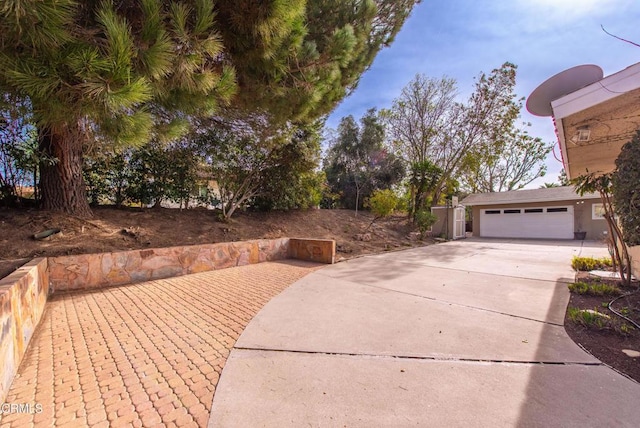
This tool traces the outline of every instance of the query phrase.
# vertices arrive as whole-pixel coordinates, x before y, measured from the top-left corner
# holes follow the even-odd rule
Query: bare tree
[[[514,128],[512,132],[507,134],[508,138],[490,142],[479,147],[467,154],[460,172],[461,181],[464,187],[471,192],[497,192],[521,189],[534,180],[546,174],[546,166],[543,162],[547,155],[552,150],[553,145],[544,143],[540,138],[533,138],[522,129]]]
[[[477,79],[474,91],[466,103],[461,103],[454,101],[457,93],[455,81],[447,78],[431,79],[421,75],[416,76],[403,90],[400,97],[394,101],[392,108],[384,113],[396,150],[411,165],[429,160],[442,171],[439,179],[432,190],[431,204],[437,203],[446,187],[458,174],[463,161],[468,154],[481,147],[488,147],[491,142],[504,141],[509,138],[521,107],[514,92],[516,71],[516,65],[507,62],[487,75],[482,72]]]

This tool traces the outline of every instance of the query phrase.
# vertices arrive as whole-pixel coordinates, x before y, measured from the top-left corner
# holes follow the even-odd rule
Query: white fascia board
[[[621,71],[606,77],[599,81],[571,93],[551,102],[554,118],[559,122],[564,118],[586,109],[614,98],[640,87],[640,62],[628,67]]]

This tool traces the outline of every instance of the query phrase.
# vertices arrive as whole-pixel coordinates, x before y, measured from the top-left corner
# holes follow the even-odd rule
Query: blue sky
[[[372,66],[362,77],[356,90],[339,105],[328,118],[327,127],[336,128],[341,118],[351,114],[357,119],[370,108],[388,108],[406,84],[418,73],[437,78],[447,76],[457,79],[461,101],[467,98],[473,89],[473,78],[483,71],[489,73],[507,60],[518,65],[516,93],[520,96],[527,96],[544,80],[565,69],[582,64],[598,64],[607,76],[640,61],[640,48],[617,40],[605,34],[600,26],[621,37],[640,43],[640,0],[424,0],[417,5],[393,44],[379,53]],[[549,142],[556,142],[551,119],[532,116],[523,107],[522,120],[533,123],[530,134]],[[550,154],[547,160],[548,174],[526,187],[535,188],[544,182],[555,181],[562,165]]]

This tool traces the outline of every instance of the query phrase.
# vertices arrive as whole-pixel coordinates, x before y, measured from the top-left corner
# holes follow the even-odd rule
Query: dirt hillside
[[[275,212],[239,212],[228,222],[219,221],[215,213],[204,209],[179,210],[175,209],[117,209],[110,207],[94,208],[94,219],[84,220],[66,215],[33,210],[0,209],[0,277],[11,271],[25,259],[40,257],[186,245],[247,240],[260,238],[303,237],[333,239],[337,241],[337,258],[349,258],[360,255],[429,244],[432,241],[420,241],[415,232],[402,215],[376,221],[368,230],[372,217],[368,212],[359,212],[357,216],[350,210],[318,210]],[[41,240],[34,239],[33,235],[51,229],[60,229],[60,233]]]

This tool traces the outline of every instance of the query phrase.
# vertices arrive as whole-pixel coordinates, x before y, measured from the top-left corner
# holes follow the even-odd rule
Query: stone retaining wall
[[[2,329],[0,340],[0,403],[4,403],[7,393],[23,357],[26,352],[29,342],[43,314],[49,291],[48,286],[47,259],[39,258],[27,263],[8,276],[0,280],[0,321]]]
[[[83,289],[88,289],[127,284],[171,277],[267,261],[284,259],[288,257],[289,238],[282,238],[271,240],[259,240],[186,246],[70,256],[54,257],[49,259],[49,279],[52,292]]]
[[[260,240],[140,250],[34,259],[0,281],[0,319],[2,330],[0,341],[0,404],[4,400],[33,334],[44,311],[48,295],[56,291],[87,289],[127,284],[268,261],[293,258],[324,263],[334,263],[335,242],[328,240],[298,239],[281,238],[270,240]]]
[[[289,238],[288,254],[289,258],[298,259],[317,262],[321,263],[332,264],[335,262],[335,241],[333,240],[310,239],[294,238]]]

